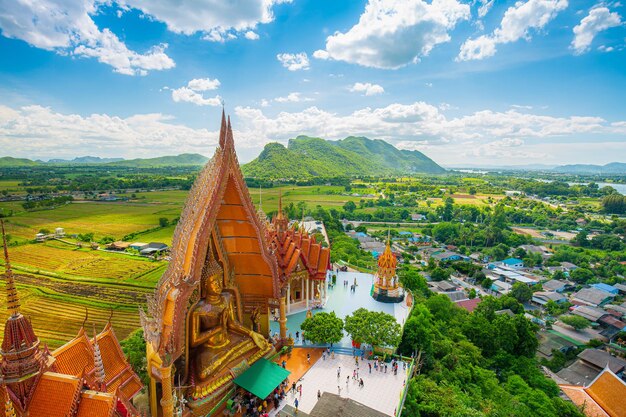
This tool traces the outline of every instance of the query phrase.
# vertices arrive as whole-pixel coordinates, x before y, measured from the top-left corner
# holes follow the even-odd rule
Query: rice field
[[[40,340],[52,349],[56,348],[72,339],[78,332],[85,317],[85,310],[89,315],[87,330],[92,333],[92,322],[96,325],[97,332],[103,328],[112,312],[112,321],[116,334],[120,340],[139,327],[139,318],[136,305],[123,306],[119,304],[98,303],[82,296],[74,296],[62,295],[46,288],[40,288],[18,285],[18,289],[21,301],[21,310],[24,315],[30,318],[34,329]],[[4,332],[4,315],[0,321],[0,332]],[[3,279],[0,283],[0,289],[4,291],[5,284]]]
[[[110,283],[126,283],[147,286],[153,285],[156,281],[149,279],[149,273],[162,267],[166,263],[122,254],[110,253],[88,249],[64,249],[57,247],[58,243],[46,242],[12,247],[10,251],[11,262],[17,268],[26,267],[22,269],[29,272],[51,273],[77,281]]]

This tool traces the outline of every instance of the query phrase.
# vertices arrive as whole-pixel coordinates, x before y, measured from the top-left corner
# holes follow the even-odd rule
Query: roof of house
[[[613,297],[614,295],[604,291],[594,288],[584,288],[579,291],[571,295],[573,299],[577,299],[585,303],[594,305],[598,305],[602,303],[608,299]]]
[[[481,301],[483,300],[478,297],[475,298],[456,301],[455,302],[456,305],[470,312],[473,312]]]
[[[429,282],[429,286],[435,287],[440,290],[443,291],[450,291],[456,289],[457,287],[456,285],[449,281],[433,281]]]
[[[615,294],[619,291],[616,287],[603,283],[597,283],[590,285],[594,288],[613,294]]]
[[[467,299],[467,296],[464,291],[453,291],[451,292],[445,292],[444,294],[448,296],[450,300],[454,302]]]
[[[310,413],[310,417],[333,417],[337,416],[350,417],[387,417],[387,415],[381,412],[366,406],[351,399],[342,397],[338,395],[327,392],[324,392]]]
[[[518,258],[506,258],[501,262],[507,265],[510,265],[523,264],[523,260],[522,260]]]
[[[623,371],[626,367],[626,361],[620,358],[613,356],[609,353],[603,350],[597,349],[584,349],[577,357],[595,366],[599,369],[606,367],[608,363],[609,368],[612,372],[619,373]]]
[[[626,323],[625,323],[617,318],[609,314],[608,314],[599,319],[601,323],[617,328],[618,330],[622,330],[626,329]]]
[[[594,322],[599,320],[603,316],[608,314],[606,311],[600,308],[583,305],[577,307],[572,310],[572,314],[578,315]]]
[[[571,284],[569,282],[562,280],[552,279],[542,284],[543,289],[546,290],[553,291],[557,291],[558,289],[562,289],[566,287]]]
[[[546,302],[550,300],[557,302],[562,300],[566,298],[565,296],[559,293],[551,291],[541,291],[533,293],[533,298],[538,298],[546,301]]]
[[[612,286],[616,288],[621,292],[626,292],[626,284],[618,283],[616,284],[615,284]]]

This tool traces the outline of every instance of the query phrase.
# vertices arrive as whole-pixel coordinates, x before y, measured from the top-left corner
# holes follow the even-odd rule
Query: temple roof
[[[214,250],[223,268],[227,283],[236,285],[245,304],[247,298],[267,299],[280,297],[279,273],[276,260],[269,248],[265,224],[260,221],[252,202],[236,156],[232,128],[223,113],[218,147],[213,157],[199,174],[190,192],[174,234],[171,252],[172,259],[157,287],[154,299],[148,303],[148,315],[142,315],[142,322],[147,340],[159,354],[162,359],[169,358],[173,361],[184,352],[184,322],[187,305],[193,291],[201,281],[202,270],[209,250]]]
[[[78,411],[76,417],[110,417],[114,415],[116,403],[115,395],[93,391],[82,391]]]
[[[110,323],[107,323],[103,331],[95,336],[100,348],[105,375],[104,382],[108,393],[114,394],[119,387],[121,393],[125,398],[130,399],[142,389],[142,383],[126,359],[121,348]],[[85,332],[83,328],[75,338],[56,350],[52,354],[56,359],[55,363],[58,371],[62,373],[78,377],[83,376],[90,387],[96,387],[95,374],[95,359],[93,341],[88,338]]]
[[[307,271],[310,277],[314,279],[324,279],[330,266],[330,249],[324,247],[305,231],[301,230],[297,230],[292,226],[283,231],[279,228],[275,226],[270,229],[270,240],[279,265],[281,279],[281,283],[285,283],[288,276],[297,271],[299,267]],[[280,209],[278,213],[283,213]]]
[[[607,367],[586,387],[570,385],[560,385],[560,387],[567,396],[578,406],[584,406],[586,415],[592,417],[617,417],[626,416],[626,383],[618,377]]]
[[[80,398],[80,391],[82,387],[81,379],[73,376],[50,372],[46,372],[42,376],[38,383],[29,408],[30,416],[63,417],[72,415]]]

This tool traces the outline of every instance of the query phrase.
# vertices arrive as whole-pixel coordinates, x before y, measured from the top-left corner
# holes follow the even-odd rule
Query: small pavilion
[[[380,256],[378,260],[378,269],[374,278],[374,282],[371,294],[374,299],[381,302],[390,303],[398,303],[404,300],[404,291],[399,285],[396,271],[397,267],[397,261],[396,256],[392,253],[391,248],[390,239],[388,239],[385,250]]]

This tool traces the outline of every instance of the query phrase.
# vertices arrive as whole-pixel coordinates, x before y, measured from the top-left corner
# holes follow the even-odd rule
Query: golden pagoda
[[[404,297],[404,293],[398,282],[398,277],[396,272],[397,266],[397,261],[396,257],[391,250],[390,238],[388,238],[385,250],[378,258],[378,269],[374,279],[374,287],[372,292],[372,296],[375,300],[387,303],[397,303],[403,301]]]

